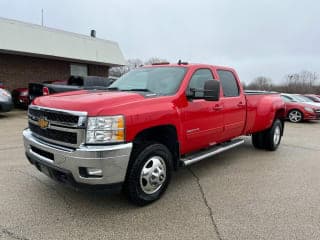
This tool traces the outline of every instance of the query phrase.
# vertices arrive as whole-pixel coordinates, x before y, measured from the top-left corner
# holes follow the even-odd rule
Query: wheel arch
[[[133,141],[133,152],[146,143],[151,142],[157,142],[162,144],[166,146],[172,154],[173,160],[173,166],[176,171],[179,165],[180,155],[180,147],[177,130],[175,126],[170,124],[166,124],[168,125],[161,125],[148,128],[141,131],[136,134]]]

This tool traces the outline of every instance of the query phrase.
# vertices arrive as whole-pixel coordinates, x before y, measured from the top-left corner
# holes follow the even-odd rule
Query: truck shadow
[[[130,203],[122,193],[112,194],[101,192],[74,191],[74,189],[66,188],[62,185],[57,183],[53,183],[56,190],[65,196],[70,205],[74,209],[81,209],[86,208],[91,210],[91,212],[106,211],[116,208],[118,212],[149,208],[149,206],[157,206],[165,201],[175,201],[177,191],[176,189],[182,190],[187,189],[189,184],[194,183],[194,178],[187,168],[182,168],[173,173],[172,180],[168,189],[167,192],[162,199],[146,207],[141,208]],[[214,157],[206,159],[190,166],[198,175],[198,178],[207,177],[207,173],[211,178],[215,178],[216,173],[224,169],[229,166],[239,164],[239,161],[243,161],[243,159],[238,159],[233,155],[250,154],[250,151],[256,151],[247,140],[245,144],[228,152],[222,153]]]

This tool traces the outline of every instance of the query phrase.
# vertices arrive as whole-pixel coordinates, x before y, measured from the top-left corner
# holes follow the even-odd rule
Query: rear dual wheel
[[[275,151],[278,147],[280,144],[282,136],[283,125],[279,119],[276,119],[270,128],[266,130],[261,132],[255,133],[252,136],[252,143],[255,148],[260,149],[265,149],[271,151]]]

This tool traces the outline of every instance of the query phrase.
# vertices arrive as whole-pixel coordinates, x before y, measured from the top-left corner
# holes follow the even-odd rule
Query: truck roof
[[[178,67],[191,68],[195,67],[196,68],[215,68],[229,70],[234,70],[233,68],[226,66],[212,65],[208,64],[194,63],[180,63],[182,64],[174,63],[169,63],[166,62],[162,63],[157,63],[150,65],[145,65],[141,67]]]

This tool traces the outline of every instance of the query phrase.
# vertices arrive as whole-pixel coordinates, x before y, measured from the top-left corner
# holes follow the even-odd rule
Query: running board
[[[219,145],[214,146],[209,149],[203,150],[199,152],[197,152],[184,158],[181,158],[180,163],[182,163],[183,166],[187,166],[202,160],[209,157],[213,156],[228,150],[238,146],[244,143],[244,140],[242,139],[237,139],[227,142],[223,143]]]

